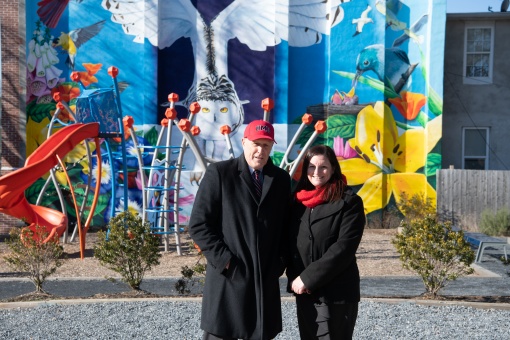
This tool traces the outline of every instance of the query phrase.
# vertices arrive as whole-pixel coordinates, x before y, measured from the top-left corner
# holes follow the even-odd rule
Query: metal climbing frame
[[[111,215],[115,215],[117,178],[117,174],[127,173],[127,156],[125,150],[124,127],[118,87],[117,81],[118,69],[112,66],[107,70],[114,83],[114,89],[96,89],[86,90],[80,80],[80,75],[76,72],[71,73],[71,79],[81,84],[81,94],[77,99],[75,115],[66,102],[62,100],[60,93],[56,92],[53,97],[57,104],[57,109],[54,113],[48,125],[48,139],[54,130],[73,124],[61,121],[59,117],[64,109],[76,123],[85,123],[98,122],[100,126],[98,137],[105,138],[106,153],[93,156],[88,143],[84,143],[86,150],[88,163],[92,164],[93,157],[97,157],[99,163],[101,158],[108,158],[110,165],[111,177],[114,182],[112,188]],[[37,199],[36,205],[39,205],[51,181],[54,185],[61,205],[62,213],[67,214],[63,194],[56,178],[56,170],[51,168],[50,173]],[[92,180],[92,171],[89,171],[81,205],[76,214],[78,222],[83,219],[87,208]],[[123,187],[123,196],[124,210],[127,210],[127,176],[123,176],[123,180],[119,185]],[[112,138],[120,139],[120,152],[112,150],[111,142]],[[122,169],[115,169],[115,160],[119,160],[122,165]],[[79,222],[70,239],[71,243],[77,234]],[[63,241],[68,242],[68,227],[63,235]]]
[[[287,170],[292,178],[306,153],[319,134],[325,133],[327,127],[326,123],[322,120],[317,121],[314,127],[314,131],[304,146],[299,153],[297,158],[292,161],[287,160],[292,149],[295,145],[299,137],[306,127],[306,126],[311,124],[313,120],[312,114],[305,113],[302,117],[302,122],[300,126],[296,132],[291,142],[288,146],[281,163],[280,168]]]
[[[119,89],[117,81],[119,70],[115,67],[109,67],[108,74],[112,77],[113,83],[113,88],[85,89],[77,99],[76,106],[76,121],[81,123],[98,122],[100,126],[99,137],[104,138],[103,145],[107,148],[105,152],[100,154],[101,158],[108,159],[110,166],[110,174],[112,181],[112,191],[110,201],[110,215],[114,216],[116,207],[122,205],[124,211],[128,210],[128,171],[127,166],[128,158],[137,157],[133,155],[128,156],[126,152],[125,127],[125,120],[131,118],[128,116],[123,118]],[[75,81],[79,81],[79,73],[73,72],[70,77]],[[122,195],[117,195],[117,186],[122,187]],[[102,152],[102,149],[95,152]],[[117,166],[120,162],[121,166]]]
[[[163,236],[164,250],[169,251],[169,236],[174,234],[177,253],[181,256],[180,232],[184,231],[179,221],[179,202],[181,173],[184,168],[182,164],[185,152],[190,148],[193,153],[200,170],[205,172],[209,163],[218,161],[203,156],[194,138],[200,131],[199,127],[192,125],[195,115],[201,110],[197,102],[190,104],[188,119],[177,120],[177,113],[174,106],[179,99],[177,94],[171,93],[168,97],[171,106],[166,110],[156,145],[139,145],[133,126],[134,122],[131,116],[122,117],[122,111],[117,81],[118,69],[112,66],[107,70],[113,81],[114,85],[113,89],[97,89],[87,90],[82,88],[82,105],[78,103],[76,117],[66,103],[60,100],[56,94],[57,108],[48,127],[48,138],[54,127],[68,125],[57,118],[63,109],[67,110],[77,123],[100,122],[100,134],[105,140],[106,153],[99,155],[109,160],[113,183],[112,187],[111,216],[115,215],[117,184],[123,188],[122,202],[125,210],[128,210],[127,179],[128,170],[126,165],[129,158],[137,158],[142,184],[143,221],[150,221],[152,232]],[[306,127],[312,123],[313,117],[309,114],[303,114],[302,123],[288,147],[279,166],[293,175],[306,152],[318,135],[327,129],[325,122],[320,120],[315,125],[315,131],[309,139],[296,159],[292,162],[287,159],[297,140]],[[64,214],[65,208],[63,196],[57,183],[54,169],[51,169],[50,175],[38,199],[39,202],[50,181],[54,181]],[[220,132],[225,138],[230,158],[235,157],[230,137],[231,129],[227,124],[220,128]],[[89,172],[84,198],[77,215],[81,220],[85,211],[91,184],[92,173]],[[261,106],[264,110],[263,119],[269,121],[270,112],[274,106],[274,102],[267,98],[261,101]],[[136,151],[135,155],[127,155],[126,151],[125,130],[129,130]],[[171,145],[172,135],[172,124],[178,127],[183,136],[179,146]],[[112,137],[120,141],[120,146],[115,151],[111,144]],[[86,142],[88,164],[92,164],[92,154]],[[144,165],[143,158],[148,155],[152,155],[151,165]],[[70,77],[79,83],[79,73],[73,73]],[[116,169],[116,163],[122,163],[122,169]],[[70,240],[74,240],[76,228]],[[122,181],[117,181],[122,173]],[[67,240],[67,230],[63,239]]]
[[[70,125],[70,123],[63,122],[59,118],[60,114],[65,110],[69,113],[70,117],[75,121],[76,119],[73,112],[65,102],[61,100],[60,93],[56,92],[53,96],[54,100],[57,101],[57,107],[48,125],[47,138],[48,138],[52,135],[53,129],[58,129]],[[53,182],[61,206],[61,210],[64,215],[67,215],[67,209],[64,200],[64,196],[56,178],[56,171],[54,167],[50,171],[50,175],[47,179],[40,192],[36,201],[36,205],[40,205],[43,198],[50,183]],[[83,219],[84,211],[90,192],[90,185],[92,176],[92,172],[89,172],[87,178],[87,185],[85,189],[83,201],[77,214],[77,219]],[[93,162],[89,145],[86,141],[84,144],[86,149],[87,156],[87,160],[90,164]],[[68,242],[68,226],[62,236],[64,244]],[[75,228],[71,237],[71,242],[74,241],[77,232],[77,228]]]
[[[307,151],[318,136],[326,131],[327,127],[326,123],[322,120],[317,121],[314,127],[315,130],[310,137],[307,142],[301,150],[298,156],[295,160],[291,161],[287,160],[292,149],[295,145],[299,137],[303,132],[305,128],[313,122],[313,115],[306,113],[302,116],[302,123],[296,132],[293,138],[287,148],[280,165],[281,168],[289,172],[291,178],[293,176]],[[269,97],[261,101],[261,107],[264,109],[263,120],[269,121],[270,112],[274,107],[274,102]]]
[[[200,133],[200,128],[192,125],[195,116],[200,110],[199,104],[195,102],[190,105],[188,118],[179,120],[174,106],[179,100],[178,94],[172,93],[168,96],[170,106],[165,113],[165,117],[161,122],[161,128],[156,145],[152,146],[137,145],[134,139],[135,145],[139,155],[143,152],[152,155],[152,161],[150,166],[144,166],[140,157],[138,162],[142,176],[143,206],[143,221],[150,220],[152,230],[156,234],[162,235],[166,252],[169,248],[169,235],[175,235],[175,242],[177,253],[181,256],[180,234],[184,229],[179,220],[179,202],[181,173],[184,168],[182,163],[185,152],[190,148],[193,153],[200,170],[205,172],[209,164],[218,160],[207,158],[202,154],[194,138]],[[326,123],[320,119],[314,126],[315,130],[301,151],[299,157],[290,163],[288,157],[299,136],[304,130],[306,126],[312,123],[313,118],[309,113],[302,116],[302,123],[288,147],[280,167],[288,171],[292,177],[304,155],[318,135],[325,132],[327,128]],[[220,128],[220,133],[224,135],[231,159],[235,157],[230,137],[231,129],[227,124]],[[263,120],[268,121],[275,102],[267,98],[261,101],[261,106],[264,110]],[[172,124],[178,127],[183,136],[180,146],[171,145],[172,135]],[[148,179],[145,172],[149,172]]]
[[[165,251],[169,251],[169,235],[175,235],[175,242],[177,253],[181,255],[180,233],[183,229],[179,221],[179,209],[180,181],[181,173],[183,169],[183,163],[184,154],[188,148],[192,150],[200,169],[205,172],[208,162],[201,153],[193,137],[200,132],[199,127],[191,127],[191,123],[195,114],[201,109],[198,103],[192,103],[189,108],[190,114],[187,119],[177,120],[177,112],[174,106],[179,99],[177,94],[172,93],[168,97],[171,106],[165,111],[165,117],[161,122],[161,128],[156,145],[152,146],[134,145],[138,150],[152,155],[151,165],[146,166],[140,161],[140,172],[142,176],[143,206],[143,221],[150,221],[152,233],[162,235]],[[172,124],[176,125],[184,136],[179,146],[171,145],[172,135]],[[145,177],[148,170],[148,178]]]

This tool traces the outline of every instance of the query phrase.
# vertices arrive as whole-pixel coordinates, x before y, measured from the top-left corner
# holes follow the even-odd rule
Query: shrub
[[[198,252],[198,259],[196,263],[191,267],[185,266],[181,267],[181,273],[182,277],[175,284],[175,288],[179,294],[190,294],[191,290],[190,287],[194,286],[197,281],[197,275],[198,277],[198,281],[203,283],[206,271],[206,267],[205,258],[199,247],[193,241],[192,244]]]
[[[129,285],[133,290],[139,290],[141,283],[146,272],[154,266],[159,264],[159,259],[161,255],[159,252],[159,238],[150,232],[150,226],[148,222],[143,223],[141,218],[132,214],[127,210],[110,219],[108,226],[108,234],[103,231],[98,232],[99,242],[94,248],[94,255],[100,262],[100,264],[120,274],[123,281]]]
[[[481,214],[479,228],[481,232],[491,236],[506,236],[510,235],[510,210],[504,206],[495,213],[490,209],[485,209]]]
[[[44,243],[43,242],[49,234],[44,227],[36,226],[33,232],[29,227],[21,228],[13,228],[8,235],[10,235],[6,242],[11,253],[3,257],[11,268],[21,272],[26,273],[26,275],[35,286],[37,293],[44,293],[42,287],[45,280],[57,270],[63,263],[62,257],[63,253],[63,248],[58,242],[58,235],[55,234],[54,239]]]
[[[415,219],[420,219],[430,215],[436,215],[436,205],[430,197],[425,198],[423,193],[414,195],[410,197],[405,193],[401,196],[401,200],[398,204],[398,208],[404,216],[404,221],[408,223],[409,222]]]
[[[439,291],[447,285],[449,281],[455,280],[459,277],[473,273],[473,269],[469,266],[474,262],[475,256],[470,246],[465,240],[463,231],[453,231],[450,222],[438,223],[436,215],[428,215],[421,219],[415,219],[409,222],[402,222],[402,232],[395,237],[392,241],[400,255],[403,267],[414,271],[421,277],[426,289],[426,295],[436,298]]]

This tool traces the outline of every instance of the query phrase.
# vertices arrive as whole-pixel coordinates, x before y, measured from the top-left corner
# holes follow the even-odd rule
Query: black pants
[[[353,334],[358,312],[358,303],[336,304],[328,304],[322,303],[309,295],[303,294],[296,296],[296,300],[297,312],[300,336],[302,340],[317,339],[326,340],[345,340],[352,339]]]

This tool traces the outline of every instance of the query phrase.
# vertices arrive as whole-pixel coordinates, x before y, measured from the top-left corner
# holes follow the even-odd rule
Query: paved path
[[[111,282],[105,279],[91,278],[79,279],[73,278],[71,279],[48,279],[43,288],[48,292],[56,296],[65,297],[88,297],[98,294],[108,294],[126,292],[131,289],[122,282]],[[424,286],[419,277],[367,277],[361,279],[361,297],[378,297],[385,298],[408,297],[417,297],[424,292]],[[468,278],[464,277],[452,282],[439,293],[443,295],[478,296],[510,296],[510,278],[496,277],[474,277]],[[23,294],[34,292],[34,286],[28,279],[20,278],[0,278],[0,300],[11,298]],[[180,296],[173,286],[178,278],[145,278],[141,288],[150,293],[172,297]],[[285,290],[286,280],[281,279],[282,296],[290,296]],[[200,288],[197,284],[191,293],[200,293]]]

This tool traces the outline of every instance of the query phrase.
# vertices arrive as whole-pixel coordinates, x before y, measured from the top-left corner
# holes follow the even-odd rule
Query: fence
[[[503,207],[510,207],[510,171],[480,170],[441,169],[437,171],[437,183],[436,187],[437,195],[437,211],[444,219],[451,219],[458,226],[465,230],[474,231],[478,231],[478,224],[481,213],[487,208],[491,209],[495,212]]]

